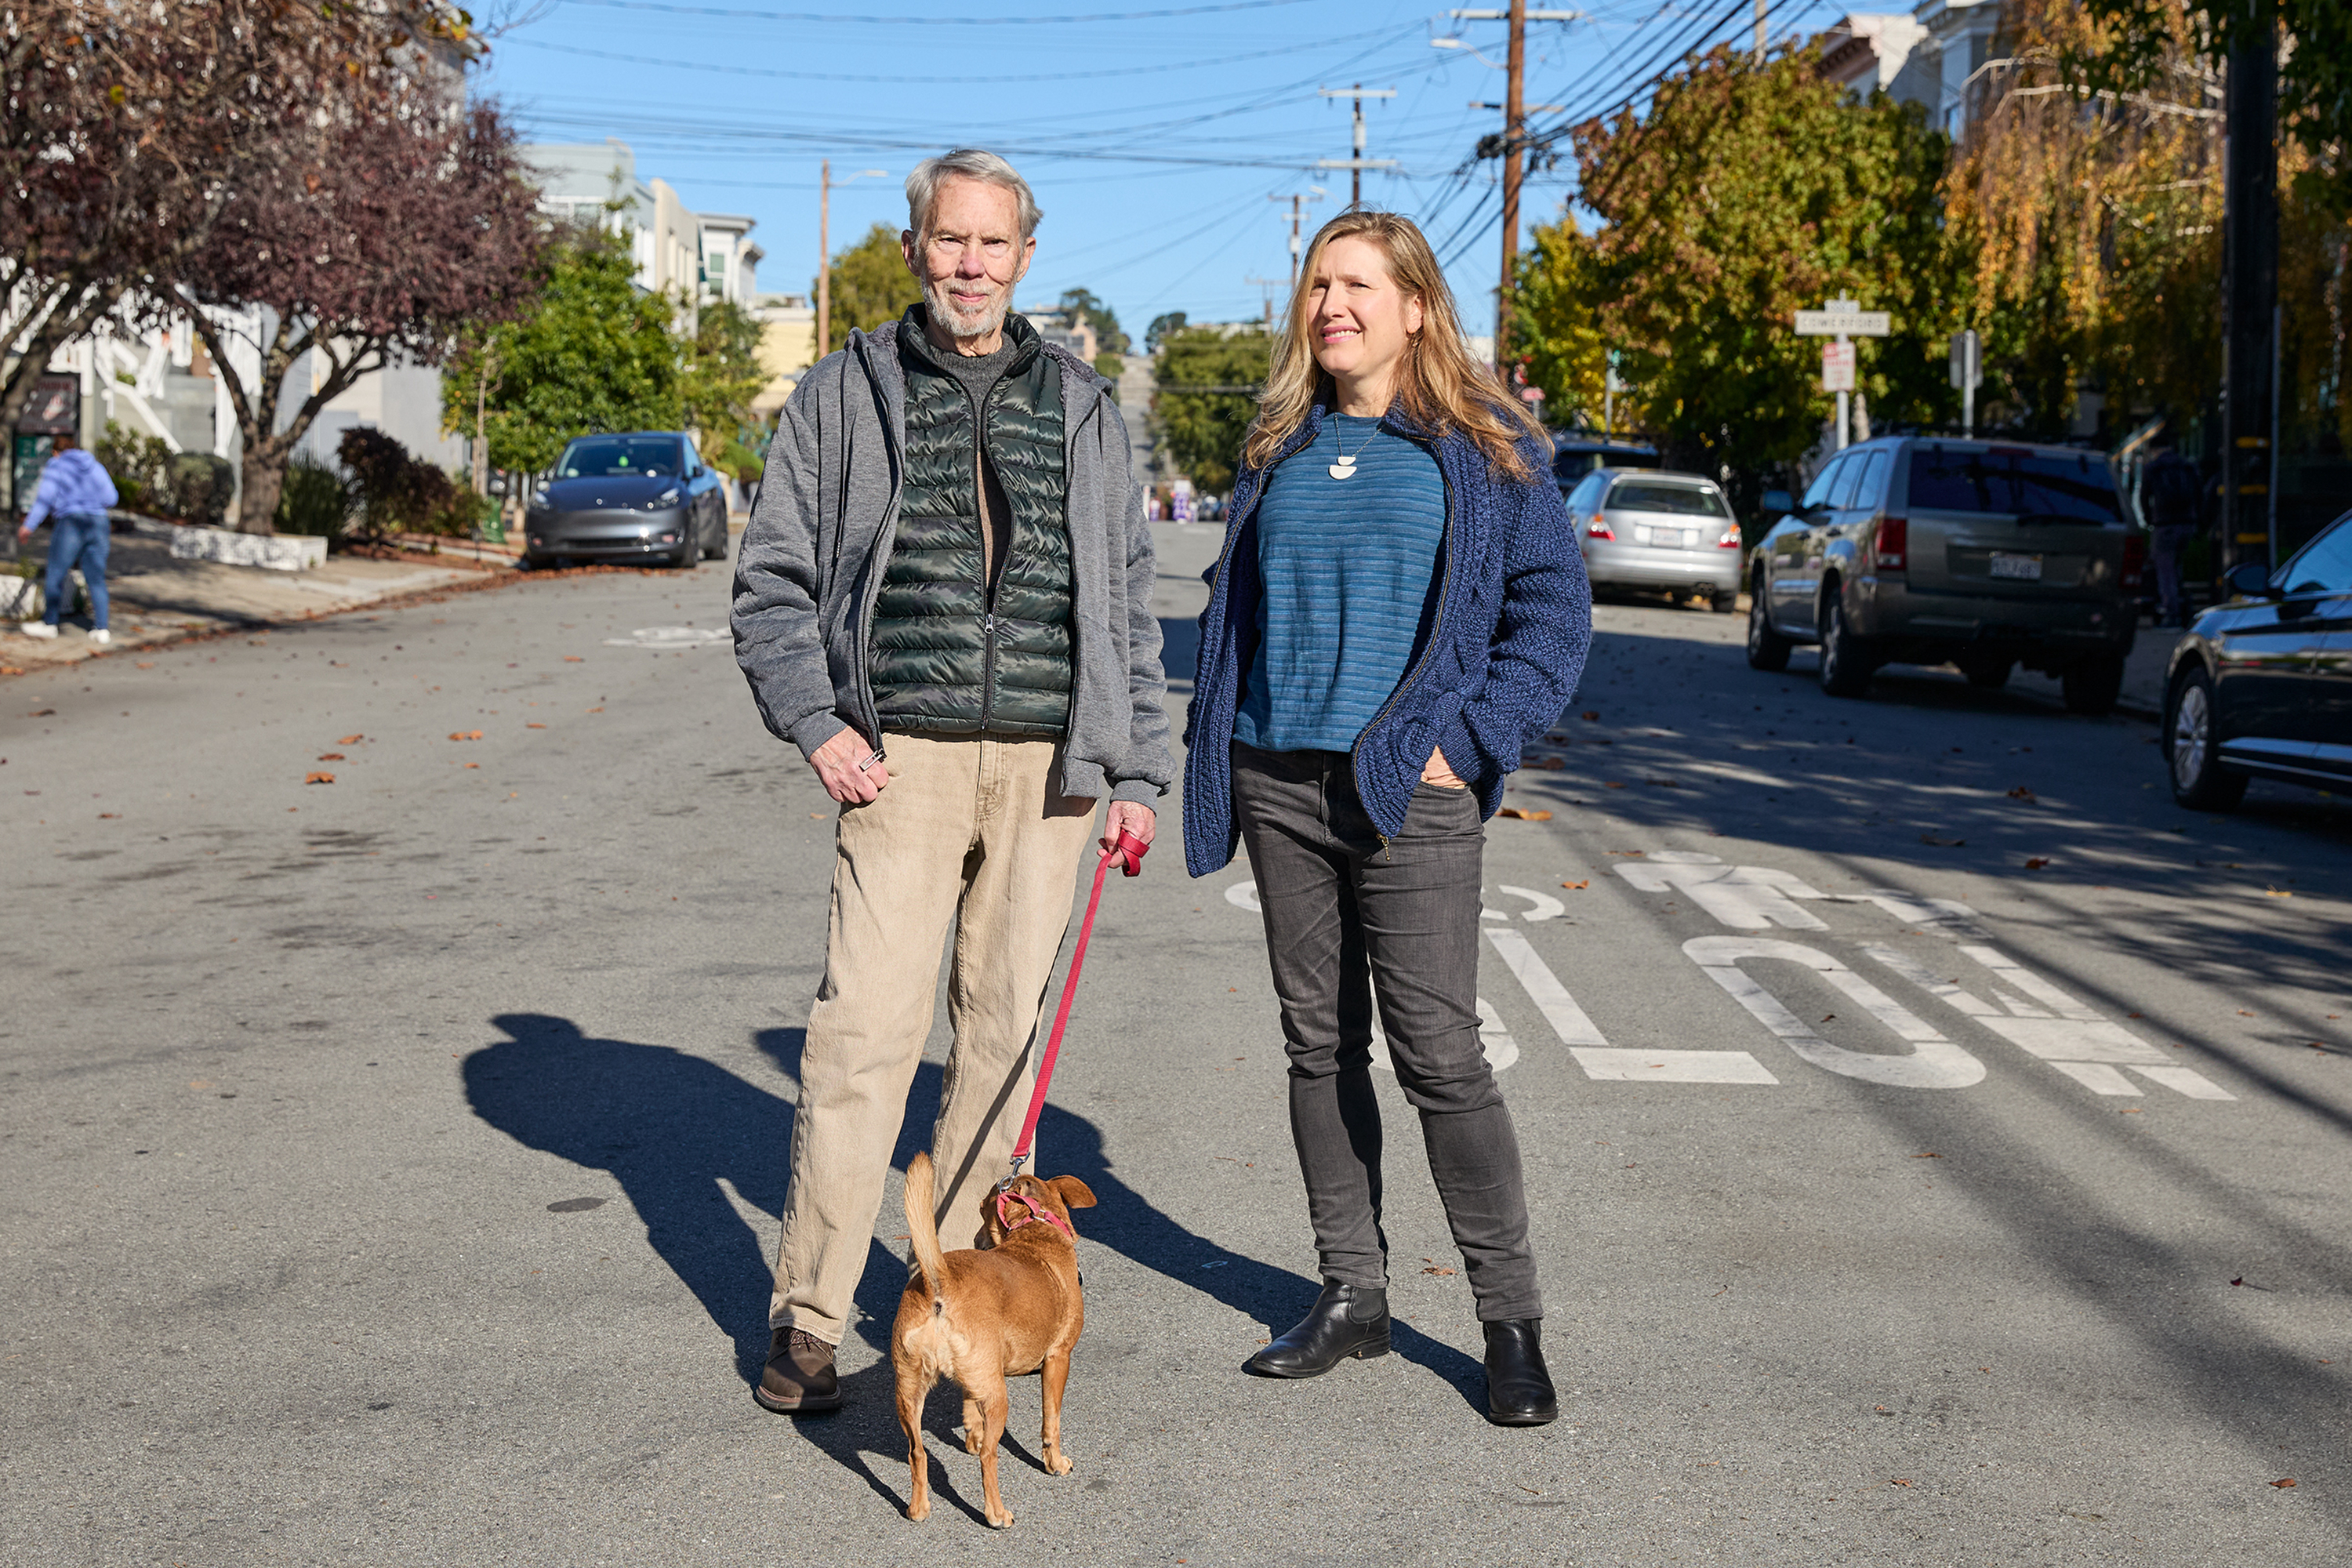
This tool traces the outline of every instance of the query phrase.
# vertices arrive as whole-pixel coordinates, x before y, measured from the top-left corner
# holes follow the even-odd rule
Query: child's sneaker
[[[106,628],[97,628],[89,633],[89,641],[103,646],[111,643],[110,631]]]
[[[42,620],[30,620],[20,623],[19,629],[24,635],[37,638],[52,639],[59,636],[58,627]]]

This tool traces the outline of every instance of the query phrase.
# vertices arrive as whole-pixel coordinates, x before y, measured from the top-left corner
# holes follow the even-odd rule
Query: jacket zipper
[[[1012,502],[1008,492],[1005,559],[991,561],[992,533],[985,490],[987,470],[986,440],[988,411],[1005,378],[1001,376],[985,399],[972,399],[967,395],[973,409],[975,446],[975,521],[982,548],[983,610],[982,700],[979,722],[983,732],[988,730],[992,718],[995,686],[996,623],[994,614],[998,585],[1008,564],[1017,530],[1017,520],[1011,516]]]
[[[1364,742],[1395,708],[1421,674],[1438,646],[1452,567],[1456,549],[1454,488],[1440,461],[1438,465],[1444,493],[1444,510],[1437,606],[1427,645],[1372,721],[1366,726],[1350,752],[1350,773],[1361,798],[1362,782],[1358,771],[1358,760]],[[1382,858],[1390,858],[1390,838],[1374,828],[1382,847]],[[1437,461],[1433,447],[1417,437],[1411,437]]]
[[[872,648],[870,639],[873,616],[881,592],[887,554],[895,537],[895,525],[903,494],[903,458],[886,416],[882,423],[882,434],[893,475],[892,493],[866,560],[866,583],[862,611],[853,635],[857,686],[867,736],[878,749],[881,744],[881,731],[871,684]],[[870,381],[875,374],[866,345],[873,340],[863,336],[855,345]]]

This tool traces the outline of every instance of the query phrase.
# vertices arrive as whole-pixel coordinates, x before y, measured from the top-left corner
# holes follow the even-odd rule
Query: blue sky
[[[529,141],[631,142],[641,176],[666,178],[693,209],[756,217],[763,290],[804,292],[816,271],[818,162],[830,156],[836,178],[871,167],[890,173],[834,192],[832,237],[836,251],[877,221],[904,224],[903,176],[919,158],[962,142],[1004,150],[1035,187],[1044,214],[1036,263],[1018,299],[1027,308],[1082,286],[1108,300],[1134,338],[1160,312],[1181,310],[1198,321],[1257,316],[1265,291],[1248,279],[1286,278],[1289,194],[1325,188],[1305,227],[1346,205],[1348,172],[1314,170],[1314,160],[1350,156],[1348,104],[1317,97],[1318,87],[1395,88],[1396,99],[1366,103],[1370,158],[1396,158],[1399,169],[1365,173],[1365,202],[1414,215],[1440,248],[1471,332],[1489,331],[1500,256],[1495,163],[1472,161],[1473,146],[1502,119],[1470,103],[1502,100],[1504,47],[1505,26],[1389,0],[1012,0],[1000,11],[926,0],[882,0],[871,17],[826,11],[841,0],[541,0],[531,19],[498,37],[478,85],[506,103]],[[1530,115],[1536,127],[1616,104],[1694,42],[1753,36],[1749,0],[1591,0],[1581,20],[1529,24],[1528,101],[1567,104],[1570,114]],[[1530,177],[1522,200],[1523,228],[1555,218],[1572,188],[1566,167]],[[1772,34],[1818,30],[1840,13],[1816,0],[1771,0]],[[1432,47],[1449,36],[1469,47]]]

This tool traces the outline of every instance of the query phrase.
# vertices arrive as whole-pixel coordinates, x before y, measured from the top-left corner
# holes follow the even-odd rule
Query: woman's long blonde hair
[[[1475,443],[1495,470],[1520,482],[1534,477],[1516,444],[1526,437],[1543,437],[1542,426],[1469,352],[1455,304],[1432,247],[1412,220],[1394,213],[1354,210],[1335,216],[1316,234],[1306,255],[1281,331],[1273,346],[1270,369],[1257,415],[1244,442],[1244,462],[1263,468],[1305,420],[1318,396],[1333,384],[1313,353],[1313,326],[1307,302],[1328,245],[1349,237],[1363,238],[1381,248],[1395,284],[1422,303],[1423,321],[1400,363],[1395,407],[1431,437],[1456,430]]]

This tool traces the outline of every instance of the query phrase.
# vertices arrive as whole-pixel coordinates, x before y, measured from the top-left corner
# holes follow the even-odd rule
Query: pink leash
[[[1100,858],[1059,1005],[1037,1072],[1034,1092],[1012,1161],[1012,1173],[995,1189],[1002,1194],[1031,1156],[1034,1136],[1078,984],[1107,874],[1114,860],[1119,863],[1126,877],[1139,876],[1148,845],[1122,828],[1113,847]]]

